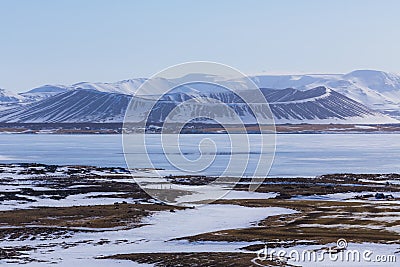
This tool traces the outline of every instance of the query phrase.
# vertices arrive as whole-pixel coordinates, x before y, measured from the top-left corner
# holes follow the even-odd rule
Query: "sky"
[[[258,73],[346,73],[356,69],[374,69],[400,73],[400,15],[400,0],[340,0],[330,1],[310,0],[244,1],[224,0],[180,1],[174,0],[164,1],[144,0],[140,1],[126,0],[63,0],[0,0],[0,88],[20,92],[46,84],[71,84],[83,81],[98,82],[112,82],[129,78],[148,77],[169,66],[189,61],[214,61],[229,65],[247,74]]]

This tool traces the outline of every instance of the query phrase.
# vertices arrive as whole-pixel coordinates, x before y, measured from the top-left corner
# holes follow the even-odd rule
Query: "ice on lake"
[[[400,153],[400,134],[277,134],[276,154],[269,175],[290,177],[305,176],[314,176],[329,173],[341,173],[345,172],[360,173],[387,173],[398,172],[400,168],[400,161],[398,157]],[[112,166],[126,167],[122,146],[122,135],[54,135],[38,134],[36,135],[0,135],[0,162],[8,163],[13,162],[33,162],[58,165],[71,164],[103,166]],[[200,153],[197,145],[204,137],[216,140],[219,150],[212,165],[202,172],[206,175],[218,175],[229,159],[229,146],[228,139],[222,135],[185,135],[181,140],[181,147],[189,159],[195,159]],[[151,157],[154,166],[148,166],[147,155],[138,153],[135,167],[140,168],[156,167],[165,169],[164,174],[175,173],[176,169],[166,158],[159,143],[159,137],[154,135],[149,137]],[[249,154],[243,153],[243,160],[249,159],[250,170],[257,164],[257,157],[259,137],[250,135],[251,145]],[[238,175],[242,174],[240,169]]]

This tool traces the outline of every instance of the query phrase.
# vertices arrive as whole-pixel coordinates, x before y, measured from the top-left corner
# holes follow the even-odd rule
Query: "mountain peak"
[[[396,91],[400,91],[400,76],[393,73],[386,72],[374,70],[357,70],[344,75],[343,74],[343,78],[353,83],[363,87],[367,87],[379,92]]]

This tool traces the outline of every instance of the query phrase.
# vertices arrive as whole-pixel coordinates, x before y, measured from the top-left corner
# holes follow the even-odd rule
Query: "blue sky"
[[[188,61],[201,60],[215,61],[230,65],[248,74],[265,71],[272,73],[342,73],[357,69],[376,69],[400,73],[399,61],[400,27],[400,1],[345,0],[325,1],[300,0],[262,1],[150,1],[135,1],[67,0],[63,1],[41,0],[0,0],[0,88],[16,91],[22,91],[45,84],[69,84],[81,81],[101,81],[108,82],[137,77],[147,77],[168,66]]]

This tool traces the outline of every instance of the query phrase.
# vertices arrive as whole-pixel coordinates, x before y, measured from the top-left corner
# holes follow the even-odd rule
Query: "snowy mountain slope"
[[[158,99],[165,88],[175,88],[170,92],[162,96],[155,109],[158,113],[153,111],[150,118],[155,121],[162,121],[168,113],[180,103],[192,99],[196,99],[192,110],[185,110],[191,114],[196,114],[195,110],[206,112],[207,108],[211,110],[212,103],[206,97],[227,103],[250,124],[254,116],[238,96],[228,90],[212,84],[184,84],[196,80],[204,80],[204,74],[192,74],[180,78],[168,79],[160,78],[152,79],[146,88],[137,89],[148,79],[142,78],[125,80],[113,83],[97,83],[81,82],[69,86],[59,85],[47,85],[33,89],[24,93],[16,94],[0,89],[0,121],[7,122],[98,122],[121,121],[129,101],[133,97],[142,108],[134,120],[144,119],[151,103],[145,98]],[[358,70],[347,74],[273,75],[259,75],[250,77],[261,89],[265,96],[271,104],[271,108],[278,123],[327,123],[331,122],[348,123],[394,123],[398,122],[380,113],[400,118],[400,76],[380,71],[366,70]],[[248,96],[253,96],[251,89],[247,89],[245,81],[226,78],[223,83],[230,84]],[[208,75],[207,80],[217,82],[224,78]],[[228,113],[223,116],[220,113],[219,119],[224,120],[233,115]],[[260,113],[264,109],[260,107]]]
[[[89,82],[83,82],[77,83],[70,85],[46,85],[32,89],[26,92],[20,93],[20,96],[24,97],[25,102],[33,102],[45,99],[45,98],[69,91],[76,90],[95,90],[100,92],[122,94],[130,95],[134,95],[138,89],[148,78],[137,78],[135,79],[131,79],[119,81],[111,83],[105,83],[97,82],[93,83]],[[172,82],[166,79],[159,78],[151,80],[148,84],[148,88],[151,94],[152,93],[156,92],[158,87],[165,87],[166,85],[170,86]]]
[[[400,76],[395,74],[380,71],[368,70],[357,70],[344,75],[340,74],[320,74],[298,75],[264,75],[252,76],[251,79],[260,87],[274,88],[278,89],[293,88],[301,90],[305,90],[321,86],[326,86],[352,99],[362,103],[372,109],[376,109],[390,115],[396,115],[400,116]]]
[[[139,78],[135,79],[132,79],[124,80],[113,83],[102,83],[98,82],[98,83],[83,82],[74,84],[69,87],[73,90],[80,89],[85,89],[96,90],[101,92],[116,93],[122,94],[133,95],[137,89],[138,88],[148,79],[145,78]]]
[[[166,95],[153,106],[153,102],[140,97],[128,95],[102,92],[87,89],[71,90],[31,104],[17,107],[12,109],[0,111],[0,122],[122,122],[129,103],[133,98],[131,106],[134,108],[128,120],[132,122],[138,122],[144,120],[149,115],[150,122],[158,123],[163,122],[168,114],[175,109],[175,113],[171,113],[170,121],[182,122],[190,118],[207,116],[225,123],[235,123],[234,118],[236,114],[247,124],[255,123],[254,114],[247,104],[230,91],[222,91],[215,93],[200,93],[196,96],[192,93],[188,94],[179,91]],[[273,89],[261,89],[269,103],[277,123],[358,123],[393,123],[397,121],[371,109],[332,90],[322,87],[302,91],[294,89],[277,90]],[[206,97],[227,103],[234,113],[227,109],[217,109],[212,100],[202,101],[196,97]],[[267,107],[263,104],[251,103],[257,116],[268,117]],[[191,105],[179,106],[180,102],[196,98]],[[200,122],[209,123],[209,120],[200,120]]]
[[[83,89],[64,92],[37,102],[27,105],[21,106],[11,109],[0,111],[0,121],[5,122],[45,122],[49,123],[56,122],[105,122],[122,121],[126,109],[131,97],[126,95],[118,94],[113,94]]]
[[[61,93],[62,93],[67,91],[71,89],[67,86],[61,85],[43,85],[45,86],[38,87],[30,90],[26,92],[18,94],[23,97],[24,97],[24,102],[33,102],[41,100],[55,95]]]
[[[24,98],[20,96],[19,95],[9,91],[0,88],[0,103],[15,103],[19,102]]]
[[[322,87],[315,88],[304,91],[300,91],[292,89],[274,90],[268,90],[269,94],[265,96],[270,101],[270,107],[277,123],[354,123],[394,123],[399,122],[394,119],[386,115],[370,109],[362,104],[351,99],[333,90]]]
[[[65,85],[47,85],[41,86],[20,94],[21,96],[25,97],[28,101],[32,102],[56,95],[62,93],[73,90],[95,90],[101,92],[115,93],[126,94],[134,94],[137,89],[147,79],[143,78],[139,78],[137,79],[133,79],[120,81],[113,83],[96,83],[82,82],[67,86]]]
[[[0,88],[0,110],[3,110],[12,108],[19,105],[24,99],[25,98],[15,93]]]
[[[381,71],[367,70],[357,70],[350,73],[343,75],[342,77],[347,80],[353,83],[353,84],[357,84],[364,87],[367,87],[378,92],[391,92],[400,90],[400,76],[395,74]]]
[[[292,89],[261,89],[265,97],[268,101],[276,123],[371,123],[395,123],[399,121],[372,110],[365,106],[334,91],[323,87],[318,87],[303,91]],[[248,104],[243,103],[243,101],[234,94],[228,91],[220,91],[217,93],[200,93],[199,96],[213,98],[226,103],[240,116],[245,123],[250,124],[255,123],[254,114],[250,109]],[[179,110],[177,118],[171,117],[172,121],[181,122],[185,121],[190,118],[181,114],[190,114],[190,116],[198,116],[198,114],[206,114],[226,123],[234,122],[234,115],[227,110],[218,110],[225,114],[213,114],[207,110],[212,110],[213,104],[203,101],[199,101],[190,106],[184,106],[184,110]],[[176,105],[170,106],[164,105],[161,107],[157,107],[156,111],[151,114],[151,120],[158,122],[162,121],[162,116],[169,113]],[[269,115],[264,104],[250,103],[258,118],[266,117]],[[174,99],[183,99],[187,100],[191,96],[186,95],[179,97],[174,96]]]
[[[311,89],[320,86],[326,86],[373,109],[376,109],[388,114],[398,114],[400,117],[400,76],[395,74],[371,70],[358,70],[347,74],[318,74],[296,75],[260,75],[249,77],[261,88],[270,88],[281,89],[292,88],[302,90]],[[144,78],[138,78],[109,83],[95,83],[83,82],[74,84],[69,86],[59,85],[45,85],[20,94],[23,98],[25,102],[32,102],[44,99],[51,96],[71,90],[89,89],[103,92],[136,95],[138,88],[148,79]],[[146,90],[140,90],[139,95],[155,94],[162,93],[162,89],[168,87],[174,87],[180,84],[190,81],[204,79],[204,74],[191,74],[180,78],[170,79],[157,78],[152,80]],[[190,85],[181,86],[180,92],[188,94],[208,93],[212,93],[216,90],[212,86],[206,85],[194,87]],[[236,79],[231,80],[227,79],[226,83],[230,83],[237,89],[246,89],[246,85],[243,81]],[[222,77],[213,77],[208,75],[207,80],[218,82]]]

